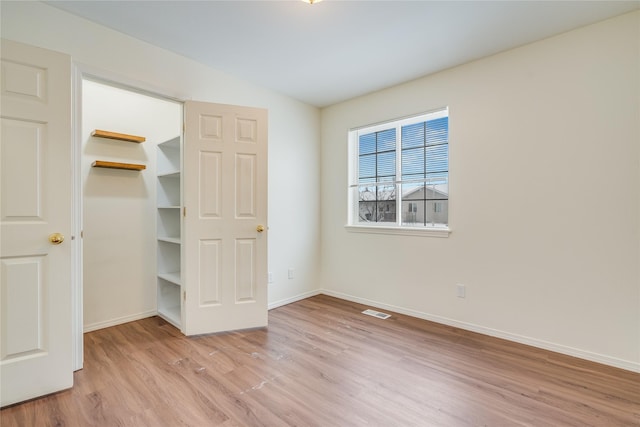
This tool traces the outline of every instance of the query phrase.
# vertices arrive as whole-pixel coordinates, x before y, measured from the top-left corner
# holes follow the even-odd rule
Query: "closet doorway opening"
[[[76,249],[76,307],[83,307],[76,316],[75,369],[82,369],[82,333],[152,316],[159,315],[188,335],[261,327],[267,326],[267,240],[268,236],[267,163],[268,113],[266,109],[193,101],[178,101],[83,77],[80,89],[76,154],[78,167],[76,198],[77,207],[76,230],[83,237]]]
[[[157,249],[158,145],[164,142],[181,138],[183,118],[183,103],[104,82],[83,77],[81,83],[81,115],[79,136],[81,244],[82,333],[157,315]],[[96,129],[132,137],[128,140],[117,135],[97,136]],[[95,167],[101,165],[117,167]]]

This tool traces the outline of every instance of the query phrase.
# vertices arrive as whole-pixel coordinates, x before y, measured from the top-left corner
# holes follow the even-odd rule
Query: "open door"
[[[189,335],[267,326],[267,110],[261,109],[190,101],[185,103],[184,178],[185,233],[184,248],[184,334]]]
[[[71,58],[66,55],[13,42],[2,40],[1,56],[0,215],[0,407],[72,387],[73,382],[71,256],[72,181],[71,96]]]

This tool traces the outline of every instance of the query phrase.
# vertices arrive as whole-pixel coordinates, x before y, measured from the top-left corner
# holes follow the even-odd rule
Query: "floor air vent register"
[[[374,310],[370,309],[368,309],[364,311],[361,313],[371,316],[376,317],[382,319],[386,319],[390,317],[391,317],[391,315]]]

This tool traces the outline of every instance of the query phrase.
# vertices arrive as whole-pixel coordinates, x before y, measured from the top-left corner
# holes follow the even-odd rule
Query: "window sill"
[[[357,233],[377,234],[398,235],[405,235],[430,237],[448,238],[451,231],[448,227],[434,228],[400,227],[371,226],[353,225],[346,225],[345,227],[347,231]]]

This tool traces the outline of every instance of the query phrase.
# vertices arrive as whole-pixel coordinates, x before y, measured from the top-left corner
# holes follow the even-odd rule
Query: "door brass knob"
[[[50,235],[49,236],[49,242],[55,245],[61,244],[64,240],[64,235],[60,233],[54,233]]]
[[[262,233],[265,229],[266,228],[262,225],[258,225],[256,228],[256,231],[260,233]]]

